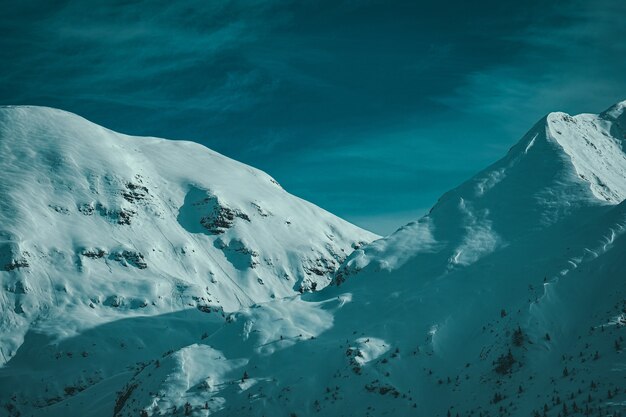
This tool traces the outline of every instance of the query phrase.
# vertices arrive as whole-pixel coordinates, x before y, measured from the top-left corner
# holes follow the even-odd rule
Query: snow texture
[[[537,123],[505,157],[440,198],[429,214],[381,239],[283,191],[269,176],[192,143],[123,136],[56,109],[3,107],[0,119],[0,254],[2,289],[0,416],[143,416],[147,415],[238,416],[290,415],[303,416],[495,416],[620,415],[626,408],[624,353],[626,324],[626,118],[624,101],[599,115],[551,113]]]

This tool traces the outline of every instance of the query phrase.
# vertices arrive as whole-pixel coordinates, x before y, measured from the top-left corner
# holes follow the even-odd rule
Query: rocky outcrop
[[[146,269],[148,265],[145,261],[144,255],[137,251],[127,250],[123,250],[112,254],[112,258],[120,263],[125,266],[132,266],[139,269]]]

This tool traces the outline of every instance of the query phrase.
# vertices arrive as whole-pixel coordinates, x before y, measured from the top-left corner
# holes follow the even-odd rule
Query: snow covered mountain
[[[276,181],[264,173],[227,158],[194,143],[131,137],[114,133],[67,112],[40,107],[0,107],[0,280],[0,364],[11,360],[31,326],[47,327],[57,337],[99,324],[128,317],[161,314],[195,308],[204,313],[231,311],[275,298],[282,298],[328,285],[332,273],[354,248],[377,237],[285,192]],[[62,330],[53,323],[63,322]]]
[[[626,310],[626,105],[623,101],[600,115],[552,113],[537,123],[504,158],[442,197],[427,216],[361,248],[359,243],[376,238],[288,194],[266,175],[193,144],[119,135],[61,111],[36,108],[4,108],[0,119],[2,264],[2,346],[5,364],[0,373],[0,415],[150,416],[154,415],[295,416],[513,416],[620,415],[626,408],[626,370],[623,357]]]

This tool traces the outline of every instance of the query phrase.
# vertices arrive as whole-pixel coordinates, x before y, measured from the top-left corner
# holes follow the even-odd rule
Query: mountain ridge
[[[423,237],[419,244],[412,239],[412,245],[426,244],[428,249],[434,244],[432,226],[441,217],[447,223],[438,227],[443,235],[440,240],[446,240],[449,233],[460,233],[455,225],[457,218],[468,217],[479,235],[477,239],[488,245],[502,244],[534,230],[552,224],[572,210],[589,205],[615,204],[623,201],[626,196],[626,157],[623,150],[624,135],[626,131],[596,115],[584,114],[573,117],[561,112],[553,112],[543,117],[504,157],[459,186],[443,195],[426,216],[417,221],[405,226],[391,236],[419,226],[421,231],[413,235]],[[603,113],[613,112],[615,122],[622,117],[626,102],[621,102]],[[488,235],[487,231],[493,221],[502,223],[495,227],[503,236]],[[368,247],[379,247],[390,238],[386,237]],[[587,138],[590,132],[596,133],[595,140],[591,143]],[[610,131],[618,131],[619,137],[609,136]],[[395,257],[399,249],[391,250],[390,257]],[[590,161],[586,154],[591,154],[597,158]],[[579,139],[579,144],[566,138]],[[494,213],[504,218],[493,219]],[[499,192],[500,187],[504,189],[503,194]],[[466,222],[460,228],[468,227]]]
[[[120,312],[129,314],[195,307],[211,311],[232,311],[255,303],[308,291],[327,284],[331,273],[352,248],[376,237],[285,191],[267,174],[220,155],[196,143],[121,135],[66,112],[40,107],[0,108],[1,193],[0,210],[0,266],[2,270],[4,325],[0,336],[6,350],[13,351],[19,344],[20,333],[28,329],[28,323],[53,311],[76,309],[113,317]],[[69,317],[78,326],[88,323]]]
[[[112,312],[109,318],[80,327],[59,320],[66,317],[47,317],[27,332],[23,344],[0,370],[0,398],[9,417],[22,413],[64,416],[68,410],[91,416],[181,415],[414,416],[504,416],[622,415],[626,401],[623,361],[626,314],[625,252],[626,248],[626,165],[622,101],[599,115],[551,113],[540,120],[504,157],[441,197],[429,214],[382,239],[367,234],[372,242],[360,247],[348,238],[338,239],[347,253],[341,263],[308,265],[327,272],[316,291],[299,293],[294,286],[273,297],[255,290],[276,284],[268,279],[261,287],[226,288],[236,294],[254,296],[254,304],[231,299],[228,311],[207,314],[182,291],[159,294],[174,303],[181,296],[179,307],[156,310],[151,314],[118,314],[134,300],[105,299],[109,307],[92,309],[94,315]],[[176,215],[166,218],[190,234],[202,230],[202,243],[234,256],[231,275],[234,282],[245,286],[247,275],[237,273],[236,263],[248,270],[256,257],[250,251],[249,231],[270,207],[258,212],[216,186],[213,194],[194,184],[177,194]],[[153,259],[119,251],[111,260],[108,246],[105,264],[115,271],[133,270],[133,278],[152,270]],[[118,200],[141,200],[154,189],[147,174],[142,182],[114,182],[113,194]],[[100,256],[99,247],[88,247],[85,264]],[[0,272],[3,280],[23,270],[18,262],[11,271]],[[239,242],[222,238],[236,229]],[[29,291],[14,284],[11,294]],[[312,227],[328,227],[331,218]],[[345,225],[346,235],[360,232]],[[129,221],[143,221],[137,213]]]

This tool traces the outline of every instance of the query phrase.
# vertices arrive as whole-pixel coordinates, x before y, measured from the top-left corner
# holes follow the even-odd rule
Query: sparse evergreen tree
[[[505,398],[499,392],[495,392],[492,401],[492,403],[495,404],[503,400]]]
[[[502,355],[496,360],[495,365],[495,371],[500,374],[504,375],[510,373],[513,366],[516,361],[510,349],[506,355]]]
[[[518,326],[518,328],[514,331],[513,336],[513,340],[512,340],[514,345],[519,347],[523,345],[524,339],[524,335],[521,329],[522,328]]]

